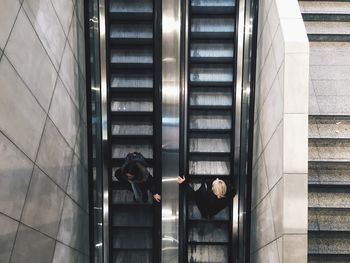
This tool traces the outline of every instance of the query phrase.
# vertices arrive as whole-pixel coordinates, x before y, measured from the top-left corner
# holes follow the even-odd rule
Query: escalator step
[[[225,222],[221,221],[217,222],[208,220],[209,221],[203,221],[199,222],[191,221],[188,227],[188,241],[190,244],[194,242],[197,243],[201,243],[205,242],[212,243],[217,243],[221,244],[229,242],[230,236],[229,238],[229,233],[227,230],[229,227],[229,221]]]
[[[233,110],[232,106],[228,105],[229,106],[223,105],[224,106],[220,105],[190,105],[189,108],[191,110],[205,110],[218,111],[222,110],[229,111]]]
[[[109,20],[113,23],[123,21],[138,21],[151,22],[153,19],[153,13],[151,12],[110,12],[109,15]]]
[[[194,87],[223,87],[232,88],[234,84],[233,83],[232,81],[189,81],[189,85],[191,88]]]
[[[190,201],[188,205],[188,216],[190,220],[203,220],[197,206],[196,206],[194,202]],[[214,216],[211,220],[229,220],[230,218],[230,212],[229,207],[227,207]]]
[[[188,248],[188,262],[191,263],[228,263],[229,261],[228,252],[228,248],[227,246],[223,246],[217,245],[219,246],[205,245],[189,245]]]
[[[153,63],[112,63],[111,62],[110,67],[112,70],[115,69],[152,69],[153,67]]]
[[[152,248],[153,246],[153,233],[152,229],[132,229],[126,228],[128,229],[114,229],[113,232],[113,248],[135,249]]]
[[[139,249],[125,250],[117,249],[119,250],[114,249],[113,252],[113,263],[135,263],[153,263],[152,258],[152,250],[150,249],[141,250]]]
[[[233,63],[234,61],[235,60],[231,57],[191,57],[190,59],[190,63],[194,64],[211,63],[219,64],[228,63]]]
[[[144,38],[128,37],[130,38],[123,37],[125,38],[117,37],[111,37],[110,39],[110,43],[113,48],[115,44],[116,45],[125,45],[129,46],[134,45],[140,45],[144,46],[146,45],[150,45],[153,43],[153,39],[151,38]]]
[[[203,15],[218,15],[216,14],[225,15],[233,15],[235,12],[235,7],[233,6],[191,6],[191,13],[194,15],[198,14]]]

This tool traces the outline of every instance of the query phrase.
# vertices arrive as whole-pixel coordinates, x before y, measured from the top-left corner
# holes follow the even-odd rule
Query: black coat
[[[145,175],[143,175],[143,180],[139,182],[136,182],[142,192],[145,193],[146,193],[148,189],[153,195],[157,194],[156,186],[154,178],[151,174],[147,171]],[[115,176],[118,180],[120,183],[124,184],[127,190],[132,191],[132,187],[127,177],[124,173],[122,173],[120,168],[115,171]]]
[[[186,191],[190,199],[195,201],[196,204],[203,218],[209,218],[215,215],[228,206],[233,197],[234,192],[231,186],[227,186],[227,192],[225,197],[219,199],[212,191],[212,182],[207,183],[202,183],[200,188],[196,191],[193,190],[191,186],[187,183],[185,183]]]

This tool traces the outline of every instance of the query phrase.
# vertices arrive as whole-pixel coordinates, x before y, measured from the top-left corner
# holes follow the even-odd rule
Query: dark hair
[[[134,176],[132,180],[134,181],[137,180],[142,180],[144,176],[143,175],[144,171],[142,169],[141,165],[134,161],[133,161],[126,164],[125,165],[122,170],[122,172],[125,176],[126,173],[128,173]]]

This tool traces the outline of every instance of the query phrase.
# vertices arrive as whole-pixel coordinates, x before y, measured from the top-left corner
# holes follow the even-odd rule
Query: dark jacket
[[[228,206],[233,198],[234,192],[231,186],[227,184],[227,192],[225,197],[219,199],[212,191],[212,181],[207,183],[202,183],[200,188],[196,191],[193,190],[191,186],[187,183],[185,183],[186,191],[190,199],[195,201],[196,204],[203,218],[208,218],[212,217]]]
[[[153,195],[157,193],[155,181],[153,176],[149,173],[147,169],[144,169],[144,171],[140,179],[140,177],[139,176],[137,180],[131,180],[137,183],[137,184],[142,192],[146,193],[148,189]],[[122,172],[122,168],[120,168],[115,171],[115,176],[118,180],[120,183],[124,184],[127,190],[133,191],[132,187],[126,175]]]

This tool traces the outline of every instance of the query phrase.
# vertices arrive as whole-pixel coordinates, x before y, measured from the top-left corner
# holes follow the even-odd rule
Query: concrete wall
[[[84,48],[83,19],[83,0],[0,0],[0,221],[0,263],[15,262],[38,263],[51,262],[88,262],[88,215],[87,156]]]
[[[251,238],[251,261],[264,263],[285,262],[307,263],[307,178],[308,144],[308,85],[309,63],[309,47],[306,33],[297,0],[260,0],[258,34],[257,69],[254,134],[253,173],[252,217]]]

